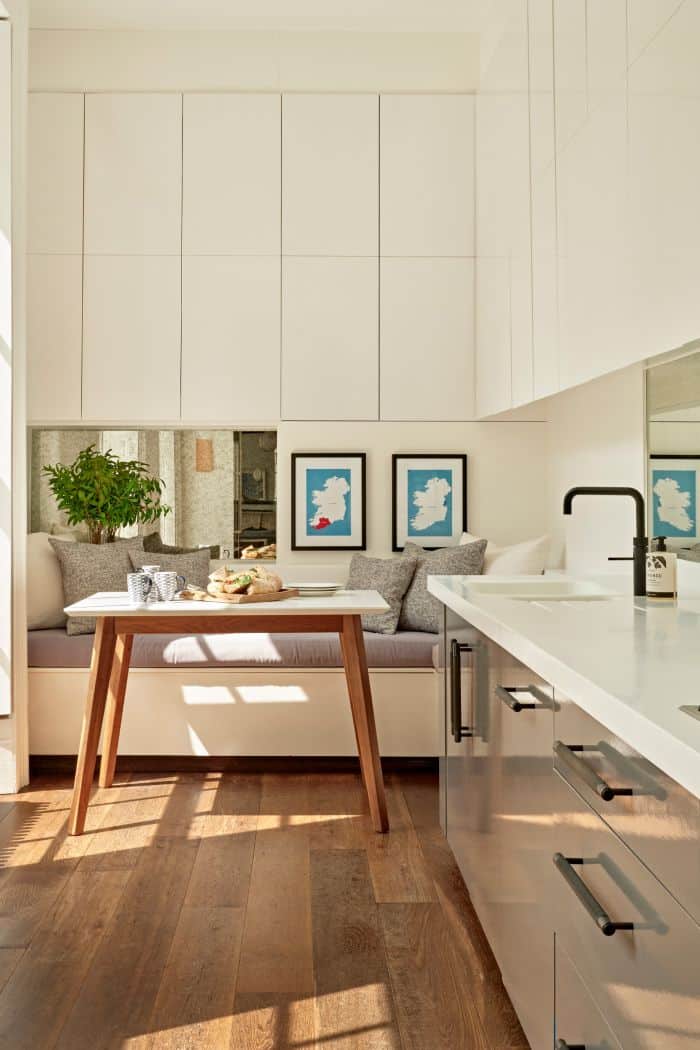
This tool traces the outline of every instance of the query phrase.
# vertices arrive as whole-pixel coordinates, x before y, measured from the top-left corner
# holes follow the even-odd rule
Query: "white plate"
[[[300,594],[308,593],[321,594],[331,594],[342,588],[342,584],[338,583],[322,583],[310,582],[306,583],[298,582],[290,582],[285,585],[289,588],[299,589]]]

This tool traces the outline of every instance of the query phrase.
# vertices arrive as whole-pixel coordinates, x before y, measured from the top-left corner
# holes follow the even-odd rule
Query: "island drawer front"
[[[700,927],[596,814],[561,777],[555,776],[553,909],[556,941],[572,960],[606,1020],[626,1050],[685,1050],[700,1045]],[[633,929],[619,928],[606,935],[604,917],[593,918],[597,909],[602,909],[613,923],[633,924]]]
[[[605,1020],[571,961],[561,945],[557,942],[555,952],[555,1047],[559,1050],[576,1047],[597,1048],[601,1050],[622,1050],[622,1047]]]
[[[696,920],[700,923],[700,801],[576,705],[557,693],[555,708],[555,767],[642,860]],[[615,794],[605,800],[599,792],[604,790],[599,783],[596,790],[584,778],[592,773],[613,790],[631,791],[631,794]]]

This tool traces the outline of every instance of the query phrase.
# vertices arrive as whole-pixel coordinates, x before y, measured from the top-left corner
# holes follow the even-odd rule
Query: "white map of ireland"
[[[449,482],[443,478],[435,477],[428,480],[423,489],[414,491],[413,502],[418,509],[410,524],[414,531],[423,531],[440,522],[444,521],[448,513],[447,498],[451,490]]]
[[[667,523],[680,531],[689,533],[693,531],[694,523],[687,510],[691,505],[691,493],[680,488],[678,483],[675,479],[667,477],[657,479],[653,489],[658,501],[655,511],[656,515],[660,522]]]
[[[350,490],[350,486],[346,479],[338,476],[331,476],[325,482],[322,489],[315,489],[312,494],[311,501],[316,510],[309,523],[311,528],[318,530],[325,528],[334,523],[345,519],[347,509],[346,498]]]

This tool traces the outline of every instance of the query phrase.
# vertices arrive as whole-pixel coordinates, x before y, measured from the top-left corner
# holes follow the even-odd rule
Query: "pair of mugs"
[[[127,588],[131,602],[138,604],[156,601],[172,601],[180,590],[184,589],[186,585],[186,578],[173,571],[161,571],[159,565],[148,565],[143,567],[138,571],[127,574]]]

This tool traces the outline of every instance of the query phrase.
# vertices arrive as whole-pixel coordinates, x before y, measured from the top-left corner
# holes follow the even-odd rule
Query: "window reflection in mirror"
[[[246,547],[268,547],[276,542],[276,431],[119,429],[115,430],[76,428],[59,430],[34,429],[30,433],[30,456],[29,531],[71,535],[84,540],[80,527],[71,527],[58,509],[42,469],[46,464],[71,464],[80,451],[91,445],[104,452],[110,450],[120,459],[145,461],[150,473],[164,480],[163,501],[172,511],[154,524],[122,529],[120,536],[144,534],[146,549],[158,550],[156,532],[162,543],[181,548],[212,547],[212,558],[240,558]]]
[[[688,560],[700,561],[700,527],[697,519],[700,508],[700,349],[647,370],[647,425],[649,533],[651,537],[666,537],[667,548]]]

